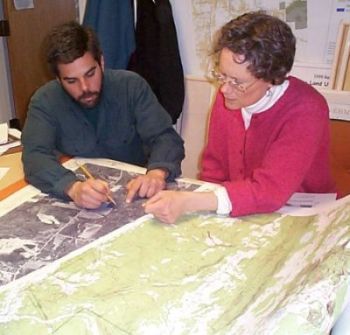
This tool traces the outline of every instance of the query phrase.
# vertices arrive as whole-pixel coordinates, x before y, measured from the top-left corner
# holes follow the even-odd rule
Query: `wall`
[[[0,86],[0,123],[6,122],[14,117],[14,107],[12,98],[12,92],[10,84],[9,69],[8,61],[7,56],[7,49],[5,41],[6,37],[0,37]],[[0,1],[0,20],[4,19],[3,9],[2,5],[2,1]]]
[[[196,44],[196,35],[194,29],[194,27],[191,23],[193,19],[192,12],[192,0],[170,0],[172,7],[173,15],[176,27],[181,58],[185,74],[190,75],[202,76],[203,72],[199,65],[198,59],[195,48]]]
[[[207,126],[210,114],[212,87],[206,80],[190,76],[186,76],[185,81],[185,99],[182,117],[178,124],[177,130],[181,135],[185,143],[185,152],[186,156],[182,164],[183,177],[196,178],[199,171],[199,161],[203,147],[206,141],[206,134]]]
[[[80,23],[82,23],[85,10],[86,4],[86,0],[80,0],[78,1],[79,7],[79,19]]]
[[[194,27],[191,23],[193,19],[192,8],[192,1],[186,0],[170,0],[177,32],[179,46],[185,77],[185,101],[182,115],[178,123],[176,128],[184,140],[186,156],[182,164],[182,172],[184,177],[191,178],[197,178],[199,170],[200,159],[206,140],[206,135],[207,125],[210,114],[211,99],[213,92],[213,88],[204,77],[196,51],[196,35]]]

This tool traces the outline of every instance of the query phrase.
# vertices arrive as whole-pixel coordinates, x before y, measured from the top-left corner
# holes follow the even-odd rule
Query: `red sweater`
[[[329,111],[326,101],[313,87],[294,77],[289,77],[290,84],[283,96],[269,109],[264,112],[253,115],[249,127],[246,131],[240,110],[229,110],[225,108],[223,95],[219,92],[216,98],[211,115],[208,136],[208,142],[203,154],[200,178],[203,180],[222,184],[228,192],[233,208],[230,216],[238,216],[257,213],[272,212],[282,207],[294,192],[321,193],[335,192],[335,185],[331,176],[329,161]]]

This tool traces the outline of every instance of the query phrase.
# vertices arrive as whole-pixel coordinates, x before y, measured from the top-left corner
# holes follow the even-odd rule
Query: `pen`
[[[95,179],[94,177],[86,167],[82,165],[79,166],[81,170],[82,170],[86,177],[90,178],[91,179]],[[114,205],[116,206],[117,205],[114,199],[108,194],[107,193],[107,197],[110,202]]]

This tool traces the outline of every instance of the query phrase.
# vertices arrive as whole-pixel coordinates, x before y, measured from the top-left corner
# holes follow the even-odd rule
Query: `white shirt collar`
[[[274,105],[278,100],[285,92],[289,85],[289,81],[285,80],[282,84],[272,86],[266,93],[262,98],[252,105],[241,108],[242,115],[245,127],[245,129],[249,129],[250,122],[253,114],[257,114],[265,111]]]

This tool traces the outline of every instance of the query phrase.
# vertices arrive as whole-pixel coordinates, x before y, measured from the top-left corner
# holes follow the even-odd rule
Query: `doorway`
[[[33,8],[28,8],[19,10],[15,8],[15,1],[11,0],[2,0],[4,14],[4,18],[8,21],[10,34],[6,39],[7,44],[10,73],[10,78],[13,96],[15,115],[19,122],[21,129],[25,122],[27,112],[28,104],[33,93],[46,82],[53,78],[46,67],[46,63],[41,53],[41,46],[44,38],[49,30],[53,27],[67,21],[79,19],[79,4],[77,0],[57,0],[53,1],[43,0],[37,0],[33,1]]]

